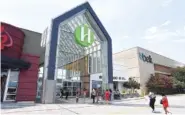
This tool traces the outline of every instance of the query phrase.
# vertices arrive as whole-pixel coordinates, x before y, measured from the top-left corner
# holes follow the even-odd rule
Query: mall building
[[[1,23],[0,33],[1,37],[1,102],[14,101],[16,102],[29,101],[35,102],[37,97],[41,98],[41,103],[55,103],[61,88],[69,93],[71,97],[75,96],[77,89],[86,89],[89,95],[93,87],[94,88],[99,88],[103,90],[110,88],[115,90],[118,89],[121,91],[123,87],[123,82],[127,81],[128,77],[132,77],[141,83],[141,88],[144,89],[145,84],[151,73],[152,74],[158,73],[164,75],[170,75],[170,69],[181,65],[179,63],[170,59],[141,48],[134,48],[117,53],[112,56],[112,40],[90,5],[86,2],[59,16],[54,18],[42,34],[2,22]]]
[[[114,54],[113,57],[113,61],[114,65],[121,65],[122,70],[126,77],[131,77],[135,80],[140,83],[141,87],[140,93],[144,93],[146,92],[146,88],[145,85],[148,80],[149,79],[151,74],[156,75],[154,74],[158,74],[161,76],[171,76],[172,69],[177,67],[184,66],[185,64],[178,62],[167,57],[161,55],[140,47],[134,47]]]
[[[87,90],[89,95],[91,89],[90,82],[91,76],[98,73],[101,73],[102,84],[98,85],[96,84],[92,86],[95,88],[99,88],[103,90],[109,88],[113,89],[113,80],[112,57],[112,41],[109,35],[93,10],[88,2],[86,2],[59,16],[52,19],[51,23],[47,27],[42,34],[24,29],[16,27],[12,25],[5,23],[1,23],[1,95],[1,101],[36,101],[37,90],[39,90],[41,94],[41,103],[56,103],[56,91],[58,87],[58,83],[65,91],[69,92],[69,96],[75,96],[78,88]],[[38,81],[42,81],[40,89],[37,86],[38,72],[42,79]]]

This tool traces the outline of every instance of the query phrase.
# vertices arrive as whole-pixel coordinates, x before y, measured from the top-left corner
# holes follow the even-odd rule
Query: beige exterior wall
[[[172,68],[174,68],[178,66],[183,66],[184,64],[178,62],[161,55],[155,53],[139,47],[135,47],[130,49],[122,51],[123,52],[115,53],[113,56],[113,65],[116,64],[118,64],[123,65],[123,69],[128,77],[134,77],[141,85],[141,92],[139,93],[143,93],[147,90],[146,89],[145,87],[146,83],[150,77],[150,75],[155,73],[156,72],[154,66],[154,64],[160,65]],[[153,63],[144,62],[139,56],[139,53],[143,53],[146,56],[151,56],[152,60]]]
[[[126,73],[124,74],[128,76],[125,77],[134,77],[134,79],[136,79],[139,83],[140,81],[140,76],[139,63],[137,53],[137,48],[134,48],[127,50],[117,53],[116,52],[113,56],[113,65],[120,65],[122,66],[122,70]]]
[[[170,59],[166,57],[153,52],[147,50],[139,47],[137,47],[138,53],[138,55],[137,53],[139,60],[140,72],[141,84],[140,82],[141,86],[141,89],[144,90],[145,90],[145,85],[148,80],[150,77],[150,75],[155,73],[158,71],[155,71],[154,64],[160,65],[172,68],[174,68],[178,66],[182,66],[183,64],[174,60]],[[144,54],[144,55],[148,56],[150,55],[152,59],[153,63],[149,63],[142,61],[139,57],[139,52]]]
[[[145,56],[149,56],[149,54],[152,58],[152,62],[154,60],[153,57],[152,53],[144,49],[140,48],[137,47],[137,52],[138,50],[137,55],[139,60],[140,72],[140,76],[141,82],[140,80],[141,89],[141,93],[144,93],[145,95],[146,87],[146,83],[150,77],[150,75],[155,73],[154,68],[154,64],[152,63],[145,62],[139,58],[139,53],[143,53]]]

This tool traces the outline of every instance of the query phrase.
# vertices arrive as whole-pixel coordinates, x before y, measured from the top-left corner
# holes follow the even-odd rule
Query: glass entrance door
[[[70,81],[63,81],[63,86],[62,87],[65,93],[67,90],[69,94],[69,96],[73,96],[71,97],[76,96],[76,92],[78,88],[81,89],[81,82],[79,81],[72,81],[68,80]],[[64,93],[64,95],[65,95],[65,94]]]

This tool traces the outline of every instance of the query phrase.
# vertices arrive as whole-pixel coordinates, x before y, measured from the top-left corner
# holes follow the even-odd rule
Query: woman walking
[[[105,91],[105,98],[106,104],[108,104],[110,99],[110,93],[108,89]]]
[[[96,92],[95,89],[93,89],[91,95],[92,100],[93,98],[93,103],[95,103]]]
[[[65,99],[68,100],[69,90],[67,88],[65,91],[65,95],[66,95]]]
[[[84,102],[85,104],[86,99],[87,91],[84,87],[83,94]]]
[[[60,98],[63,98],[64,92],[62,88],[60,90],[61,93]]]
[[[96,103],[99,103],[100,97],[100,90],[101,89],[97,88],[96,93]]]
[[[150,100],[149,105],[152,109],[152,112],[156,111],[155,110],[155,105],[156,97],[154,93],[152,92],[149,93],[149,98]]]
[[[76,94],[76,103],[78,103],[79,102],[80,90],[81,89],[77,89]]]
[[[167,110],[169,109],[167,109],[169,106],[167,96],[164,94],[162,94],[162,98],[161,103],[162,104],[166,115],[169,113],[172,115],[172,113]]]

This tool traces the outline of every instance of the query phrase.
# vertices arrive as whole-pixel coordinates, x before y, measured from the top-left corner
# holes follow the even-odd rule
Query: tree
[[[131,88],[129,82],[128,81],[123,83],[123,87],[127,88]]]
[[[185,90],[185,83],[180,81],[175,78],[173,78],[173,88],[177,90],[179,92],[177,93],[182,93],[183,91],[184,88]]]
[[[135,90],[133,89],[140,89],[140,84],[132,78],[128,78],[130,79],[122,85],[127,88]],[[133,91],[132,90],[132,92],[133,92]]]
[[[129,78],[129,82],[128,82],[131,88],[136,89],[140,89],[140,84],[132,78]]]
[[[175,68],[172,72],[173,80],[173,88],[177,90],[178,93],[183,93],[185,88],[185,66],[183,67],[179,67]]]
[[[175,79],[181,82],[184,82],[185,84],[185,66],[183,67],[178,67],[173,70],[172,75],[174,78],[177,78]]]
[[[173,84],[173,79],[171,77],[165,76],[155,75],[157,76],[152,75],[151,76],[146,85],[147,87],[152,88],[172,88]]]
[[[173,78],[168,76],[162,75],[154,75],[156,76],[152,75],[151,75],[147,83],[146,82],[146,86],[150,92],[151,91],[158,93],[161,93],[165,91],[170,91],[171,88],[172,90],[173,86]]]

